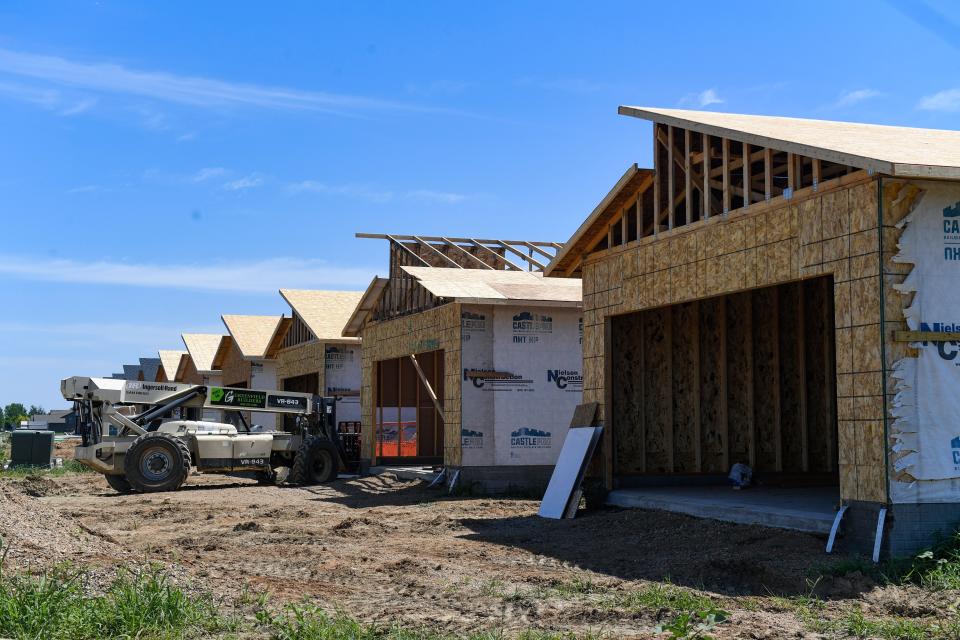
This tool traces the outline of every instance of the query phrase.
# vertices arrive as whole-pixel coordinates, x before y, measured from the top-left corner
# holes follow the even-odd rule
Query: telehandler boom
[[[107,483],[118,492],[152,492],[177,490],[186,479],[192,467],[205,473],[253,472],[260,481],[272,483],[282,481],[302,485],[327,482],[336,478],[340,468],[353,464],[337,430],[335,398],[300,393],[160,382],[132,381],[105,378],[73,377],[60,381],[63,398],[73,401],[78,417],[82,445],[75,447],[75,460],[105,475]],[[294,429],[282,431],[252,431],[238,412],[241,428],[229,423],[183,418],[206,410],[265,412],[296,416]]]

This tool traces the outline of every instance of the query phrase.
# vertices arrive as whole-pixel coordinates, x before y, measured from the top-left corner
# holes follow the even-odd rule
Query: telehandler
[[[75,460],[103,474],[109,486],[119,492],[157,492],[178,490],[194,467],[205,473],[254,473],[259,481],[270,484],[282,480],[299,486],[335,480],[341,467],[348,468],[357,463],[358,447],[345,447],[337,428],[335,399],[303,393],[158,382],[133,381],[103,378],[73,377],[61,380],[61,395],[75,404],[82,444],[75,448]],[[242,417],[245,411],[292,415],[296,418],[293,430],[253,432]],[[207,409],[237,412],[242,428],[227,423],[183,418]]]

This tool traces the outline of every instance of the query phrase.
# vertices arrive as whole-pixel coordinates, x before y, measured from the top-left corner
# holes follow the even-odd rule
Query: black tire
[[[110,487],[119,493],[129,493],[132,491],[132,487],[124,475],[105,475],[105,480]]]
[[[254,477],[259,485],[276,485],[277,476],[274,470],[270,469],[269,471],[265,470],[259,470],[254,473]]]
[[[127,480],[134,490],[141,492],[158,492],[178,490],[189,474],[191,459],[189,450],[184,442],[167,433],[151,432],[138,437],[132,444],[125,455],[124,468]]]
[[[289,476],[289,482],[296,485],[308,485],[325,483],[336,479],[339,469],[339,457],[335,446],[328,440],[319,436],[311,436],[304,440],[297,452]]]

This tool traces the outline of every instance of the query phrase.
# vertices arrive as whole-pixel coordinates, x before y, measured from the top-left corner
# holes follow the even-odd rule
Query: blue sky
[[[960,11],[949,2],[659,3],[375,3],[53,2],[0,2],[0,279],[0,400],[59,406],[58,379],[70,375],[106,374],[162,348],[181,348],[181,331],[222,331],[220,313],[280,313],[288,310],[275,291],[280,287],[362,289],[374,274],[386,271],[386,245],[352,238],[356,231],[485,236],[564,241],[632,161],[650,166],[650,125],[615,114],[619,104],[693,108],[960,129]]]

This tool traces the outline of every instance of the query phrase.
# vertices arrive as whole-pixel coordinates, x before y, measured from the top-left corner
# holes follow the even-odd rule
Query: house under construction
[[[630,167],[547,267],[547,276],[582,278],[584,306],[584,397],[603,406],[602,474],[613,503],[672,509],[721,517],[749,511],[753,520],[828,532],[841,504],[847,538],[869,548],[877,542],[896,554],[928,545],[934,532],[960,521],[960,504],[955,487],[960,478],[960,434],[951,392],[930,396],[954,371],[927,380],[925,371],[956,351],[958,325],[947,322],[954,293],[930,276],[959,265],[960,217],[960,133],[861,124],[621,106],[620,113],[652,122],[654,168]],[[734,493],[717,487],[737,461],[751,466],[759,489]],[[924,411],[954,407],[952,424],[924,423]],[[905,249],[908,234],[928,233],[917,251]]]
[[[460,480],[494,490],[511,486],[544,485],[561,446],[571,414],[581,398],[581,292],[579,280],[549,280],[541,272],[561,247],[554,243],[463,238],[358,234],[389,242],[389,274],[373,280],[348,323],[344,334],[362,337],[362,374],[363,456],[376,464],[441,464],[461,472]]]

